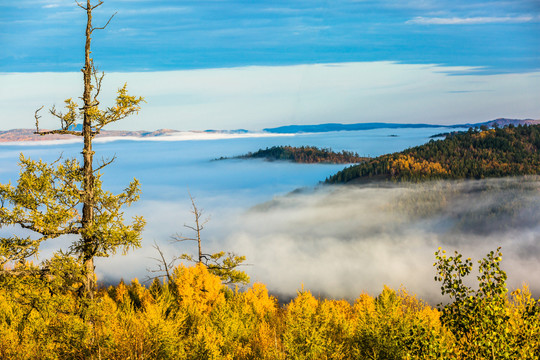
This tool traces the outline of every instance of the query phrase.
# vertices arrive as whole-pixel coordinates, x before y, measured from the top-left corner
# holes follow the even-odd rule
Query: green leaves
[[[209,272],[217,276],[226,284],[248,284],[250,280],[249,276],[244,272],[236,269],[245,261],[246,257],[244,256],[239,256],[233,253],[229,252],[225,255],[224,251],[210,255],[211,260],[207,265]]]
[[[60,122],[61,126],[61,130],[43,131],[39,131],[39,118],[36,111],[36,119],[37,133],[44,135],[53,133],[77,135],[82,136],[83,134],[80,130],[76,130],[76,126],[84,122],[85,115],[90,121],[92,132],[92,136],[98,133],[106,125],[120,120],[139,112],[141,108],[140,105],[145,100],[143,98],[129,95],[127,89],[127,83],[117,91],[117,96],[115,100],[115,106],[110,107],[105,110],[100,110],[98,106],[97,96],[101,89],[101,81],[103,74],[99,78],[96,73],[93,74],[97,77],[96,84],[90,87],[96,91],[93,102],[81,107],[70,98],[65,100],[65,109],[63,112],[59,111],[54,107],[50,110],[50,114],[57,118]]]
[[[51,164],[41,161],[34,161],[21,154],[19,166],[21,170],[16,186],[0,184],[0,201],[4,204],[0,211],[0,225],[13,225],[29,231],[31,236],[24,238],[14,236],[0,239],[0,264],[20,261],[37,254],[41,242],[68,234],[81,236],[72,244],[71,251],[80,256],[83,252],[83,235],[93,239],[94,256],[108,256],[120,247],[124,252],[140,245],[140,235],[145,223],[141,217],[135,217],[130,225],[125,225],[122,207],[128,206],[139,198],[140,190],[139,183],[135,178],[122,193],[116,195],[102,189],[102,184],[99,172],[94,178],[94,197],[93,210],[95,214],[94,221],[84,228],[81,221],[82,205],[84,200],[82,168],[76,159],[57,160]]]
[[[454,333],[464,352],[473,358],[508,359],[512,358],[518,349],[509,339],[507,323],[510,318],[508,314],[508,304],[506,283],[507,275],[500,267],[502,255],[500,246],[496,251],[491,251],[486,257],[479,261],[479,274],[477,278],[479,286],[477,291],[463,284],[463,280],[472,270],[472,262],[469,258],[463,261],[463,256],[455,251],[454,256],[447,257],[440,248],[435,254],[437,260],[435,264],[438,274],[435,280],[442,281],[441,292],[448,295],[455,301],[443,307],[441,321]]]

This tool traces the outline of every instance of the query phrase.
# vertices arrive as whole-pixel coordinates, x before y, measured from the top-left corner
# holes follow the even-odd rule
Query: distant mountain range
[[[465,128],[485,126],[492,127],[496,125],[502,127],[511,124],[516,125],[529,125],[540,124],[540,120],[527,119],[523,120],[519,119],[514,119],[498,118],[500,119],[491,120],[486,122],[470,124],[441,125],[429,124],[411,124],[389,123],[363,123],[351,124],[331,123],[315,125],[292,125],[262,129],[267,132],[287,134],[296,133],[313,133],[337,131],[353,131],[379,129],[422,128],[439,128],[443,127],[448,128]]]
[[[315,133],[337,131],[352,131],[377,129],[428,128],[447,128],[451,129],[472,127],[477,128],[483,125],[488,127],[492,127],[496,125],[502,127],[511,124],[516,125],[531,125],[540,124],[540,120],[526,119],[514,119],[500,118],[480,123],[448,125],[422,124],[377,123],[364,123],[350,124],[332,123],[313,125],[292,125],[263,129],[264,132],[279,134]],[[11,129],[13,130],[0,131],[0,142],[38,141],[49,140],[61,140],[77,138],[71,135],[57,135],[57,134],[42,136],[35,134],[33,129]],[[171,135],[180,131],[169,129],[161,129],[154,131],[144,131],[102,130],[98,137],[127,137],[150,138]],[[250,131],[243,129],[235,130],[206,130],[201,133],[237,134],[240,133],[247,133]],[[80,124],[73,129],[80,132]]]
[[[36,129],[11,129],[13,130],[0,131],[0,142],[9,142],[32,141],[57,140],[62,140],[78,138],[78,136],[72,135],[53,134],[42,136],[34,133]],[[95,137],[134,137],[145,138],[162,136],[177,132],[176,130],[166,129],[161,129],[154,131],[132,131],[114,130],[102,131]],[[80,131],[80,126],[73,128],[73,131]],[[44,129],[41,131],[48,131]]]

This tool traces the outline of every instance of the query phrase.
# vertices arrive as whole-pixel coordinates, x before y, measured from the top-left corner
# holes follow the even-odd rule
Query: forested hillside
[[[343,183],[373,179],[399,181],[419,181],[441,179],[475,179],[519,175],[540,174],[540,125],[520,126],[515,127],[511,125],[503,128],[476,130],[470,129],[466,132],[448,134],[444,140],[432,140],[426,144],[408,149],[401,152],[381,156],[358,165],[352,166],[341,171],[327,179],[325,183]]]
[[[342,163],[346,164],[363,162],[370,158],[365,157],[361,157],[356,153],[346,151],[336,152],[326,148],[322,149],[316,147],[310,146],[295,147],[289,146],[275,146],[273,147],[259,150],[254,153],[250,153],[237,157],[238,158],[248,159],[253,158],[263,158],[272,161],[276,161],[280,160],[285,161],[290,161],[298,163]]]

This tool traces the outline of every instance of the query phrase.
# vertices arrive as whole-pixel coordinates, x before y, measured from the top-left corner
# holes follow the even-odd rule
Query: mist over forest
[[[117,161],[107,169],[104,178],[108,189],[117,192],[134,176],[142,183],[141,201],[126,210],[126,218],[141,214],[147,221],[141,248],[131,251],[125,256],[117,255],[96,260],[98,280],[103,284],[115,284],[122,278],[127,281],[136,276],[143,281],[150,275],[147,270],[156,267],[154,241],[160,245],[168,258],[195,251],[195,243],[170,244],[170,236],[177,232],[192,235],[183,225],[192,223],[188,190],[209,220],[202,234],[204,247],[208,252],[233,251],[246,257],[247,266],[242,267],[254,281],[263,282],[284,301],[303,286],[321,296],[354,299],[363,291],[378,295],[385,284],[398,289],[401,285],[434,305],[441,300],[439,285],[434,280],[434,253],[439,246],[451,253],[455,249],[477,260],[502,245],[503,267],[508,273],[510,290],[528,281],[536,297],[540,292],[540,281],[536,280],[540,266],[537,261],[540,248],[540,182],[538,176],[480,180],[427,182],[422,184],[384,183],[356,186],[324,186],[313,188],[314,184],[341,169],[339,165],[301,164],[241,160],[209,161],[222,155],[231,156],[286,142],[298,146],[309,142],[321,147],[335,147],[338,141],[343,147],[362,154],[377,154],[425,142],[432,133],[441,129],[420,132],[398,131],[399,137],[388,137],[387,131],[353,132],[345,134],[305,135],[282,138],[235,139],[214,141],[176,141],[172,142],[116,141],[95,144],[97,151],[106,157],[117,154]],[[33,157],[54,160],[61,151],[67,156],[78,151],[76,143],[56,146],[5,147],[1,163],[3,182],[16,178],[17,167],[13,160],[21,150]],[[59,248],[67,249],[74,239],[66,238],[44,243],[39,255],[44,260]],[[1,233],[8,233],[14,229],[4,228]],[[304,190],[290,192],[299,187]]]
[[[250,265],[244,269],[256,280],[267,284],[270,290],[284,297],[294,296],[302,286],[321,296],[352,299],[364,291],[374,295],[380,292],[384,284],[394,288],[402,286],[433,304],[441,300],[439,286],[434,280],[434,253],[439,246],[451,253],[456,250],[476,261],[501,245],[503,253],[503,269],[508,272],[510,289],[516,288],[527,282],[536,297],[540,292],[540,280],[537,276],[540,266],[537,260],[540,252],[540,177],[533,176],[484,180],[431,182],[420,184],[381,184],[377,186],[325,186],[312,190],[299,191],[256,206],[237,218],[216,219],[221,235],[227,234],[220,245],[246,255]],[[477,269],[473,269],[472,283],[476,282]]]

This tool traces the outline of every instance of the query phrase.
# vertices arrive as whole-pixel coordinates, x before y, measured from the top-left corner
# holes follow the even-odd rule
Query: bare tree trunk
[[[94,240],[87,230],[93,225],[94,219],[94,184],[93,165],[92,134],[92,127],[90,111],[93,106],[91,97],[92,89],[92,85],[93,61],[90,57],[91,36],[92,32],[92,8],[90,0],[87,0],[86,10],[87,14],[86,40],[85,47],[85,65],[82,70],[84,78],[83,109],[84,113],[83,126],[84,147],[82,152],[83,156],[83,190],[84,196],[83,203],[82,230],[83,246],[83,256],[85,275],[85,292],[87,297],[93,298],[94,290],[96,286],[95,282],[93,256],[94,256]]]
[[[195,217],[195,226],[196,236],[197,236],[196,240],[198,243],[198,263],[201,264],[203,263],[203,256],[201,242],[201,231],[203,228],[203,224],[200,223],[200,218],[202,214],[202,212],[198,210],[195,203],[193,198],[190,193],[190,198],[192,203],[193,213]]]

